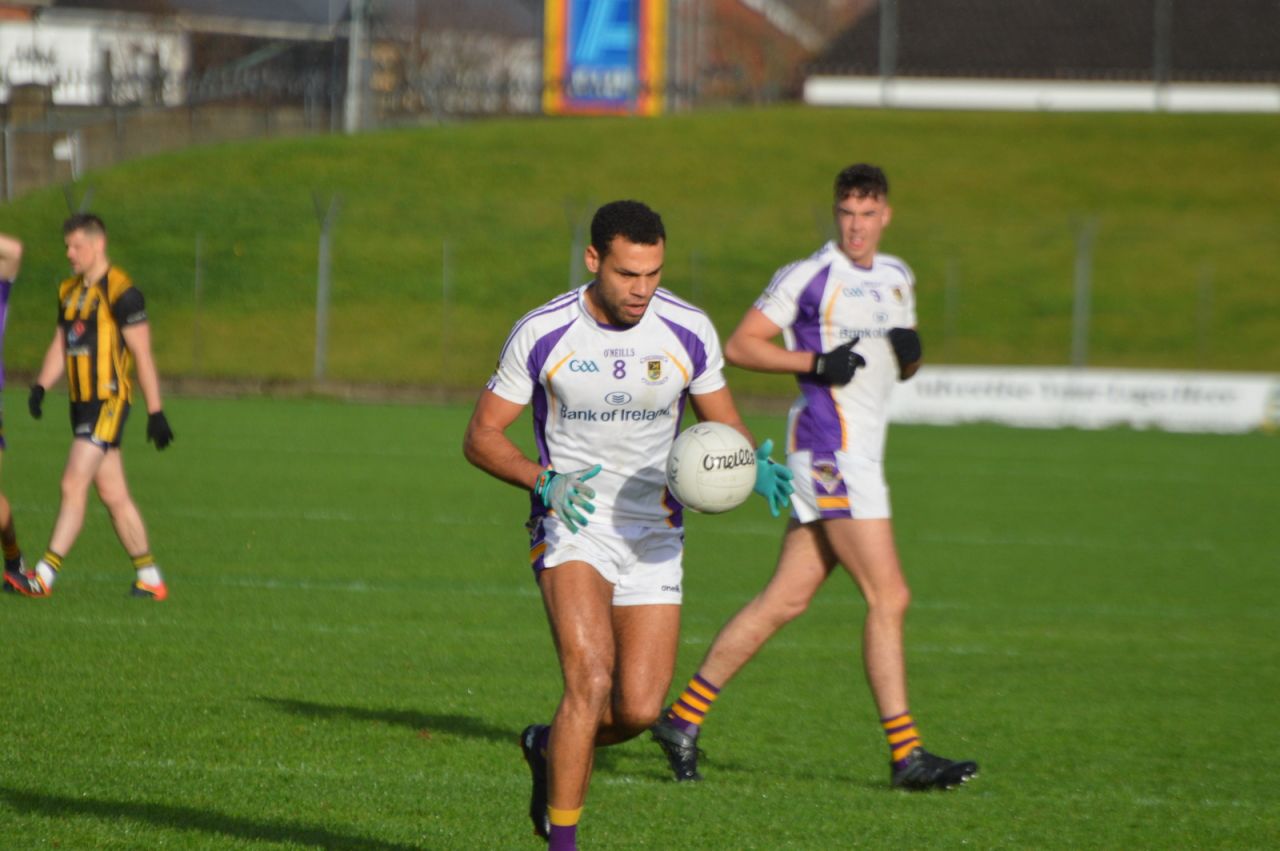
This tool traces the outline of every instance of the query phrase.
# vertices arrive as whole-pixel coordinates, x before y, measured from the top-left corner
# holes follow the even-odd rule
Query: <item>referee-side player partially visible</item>
[[[130,592],[134,596],[158,601],[166,599],[168,592],[151,552],[142,518],[129,492],[125,476],[120,445],[134,392],[130,372],[136,363],[137,379],[148,409],[147,439],[163,450],[174,438],[162,409],[158,374],[151,351],[150,332],[143,297],[125,272],[109,263],[105,225],[97,215],[83,213],[71,216],[62,226],[66,251],[74,275],[60,284],[57,327],[28,401],[31,415],[40,419],[45,390],[66,372],[71,405],[72,442],[61,483],[61,503],[47,550],[32,571],[6,571],[4,589],[32,597],[48,597],[64,560],[83,526],[89,487],[92,483],[108,511],[118,537],[134,564],[136,576]]]

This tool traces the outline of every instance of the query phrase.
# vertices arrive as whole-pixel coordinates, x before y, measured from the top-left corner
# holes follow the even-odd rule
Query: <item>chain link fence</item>
[[[99,58],[92,71],[63,68],[32,46],[0,70],[0,90],[10,93],[4,108],[2,196],[7,199],[37,187],[75,179],[86,170],[186,146],[250,137],[363,129],[481,116],[538,114],[546,85],[542,69],[543,0],[489,0],[469,4],[449,0],[345,0],[329,3],[328,19],[304,39],[188,31],[180,39],[171,25],[148,43],[136,30],[125,54]],[[871,76],[886,79],[921,77],[1280,83],[1280,4],[1272,0],[1072,0],[742,0],[667,0],[665,103],[673,112],[735,103],[764,103],[798,97],[807,74]]]

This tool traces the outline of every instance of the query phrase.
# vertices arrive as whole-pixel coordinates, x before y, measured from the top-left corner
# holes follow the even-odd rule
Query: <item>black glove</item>
[[[42,404],[46,391],[44,387],[38,384],[31,385],[28,401],[29,412],[33,418],[38,419],[42,418]]]
[[[896,327],[888,330],[888,338],[893,350],[899,366],[899,374],[901,378],[906,367],[922,359],[922,346],[920,338],[915,329]]]
[[[857,369],[866,365],[866,360],[859,354],[852,350],[859,338],[854,339],[827,352],[819,354],[815,360],[812,374],[824,383],[834,385],[844,385],[852,380]]]
[[[147,429],[147,441],[155,443],[157,450],[163,450],[173,441],[174,435],[162,410],[148,414]]]

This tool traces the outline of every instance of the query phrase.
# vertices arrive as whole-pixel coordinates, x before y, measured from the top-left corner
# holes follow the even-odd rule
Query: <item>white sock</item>
[[[146,585],[153,586],[162,584],[163,580],[160,571],[156,565],[151,565],[137,570],[136,574],[139,581]]]
[[[51,588],[58,574],[56,570],[44,560],[42,558],[37,564],[35,570],[36,573],[47,587]]]

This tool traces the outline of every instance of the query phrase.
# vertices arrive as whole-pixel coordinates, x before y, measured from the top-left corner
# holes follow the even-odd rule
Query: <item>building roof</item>
[[[283,23],[315,25],[328,25],[335,20],[346,20],[350,0],[53,0],[52,7],[62,10],[86,10],[171,15],[191,15],[213,18],[226,18]]]
[[[937,77],[1151,80],[1159,63],[1167,67],[1161,74],[1172,80],[1270,81],[1280,79],[1280,3],[1275,0],[1215,0],[1211,2],[1155,2],[1148,0],[935,0],[897,0],[896,76]],[[813,63],[812,73],[874,76],[880,73],[881,6],[840,35]],[[1167,53],[1156,50],[1157,9],[1169,10]]]

